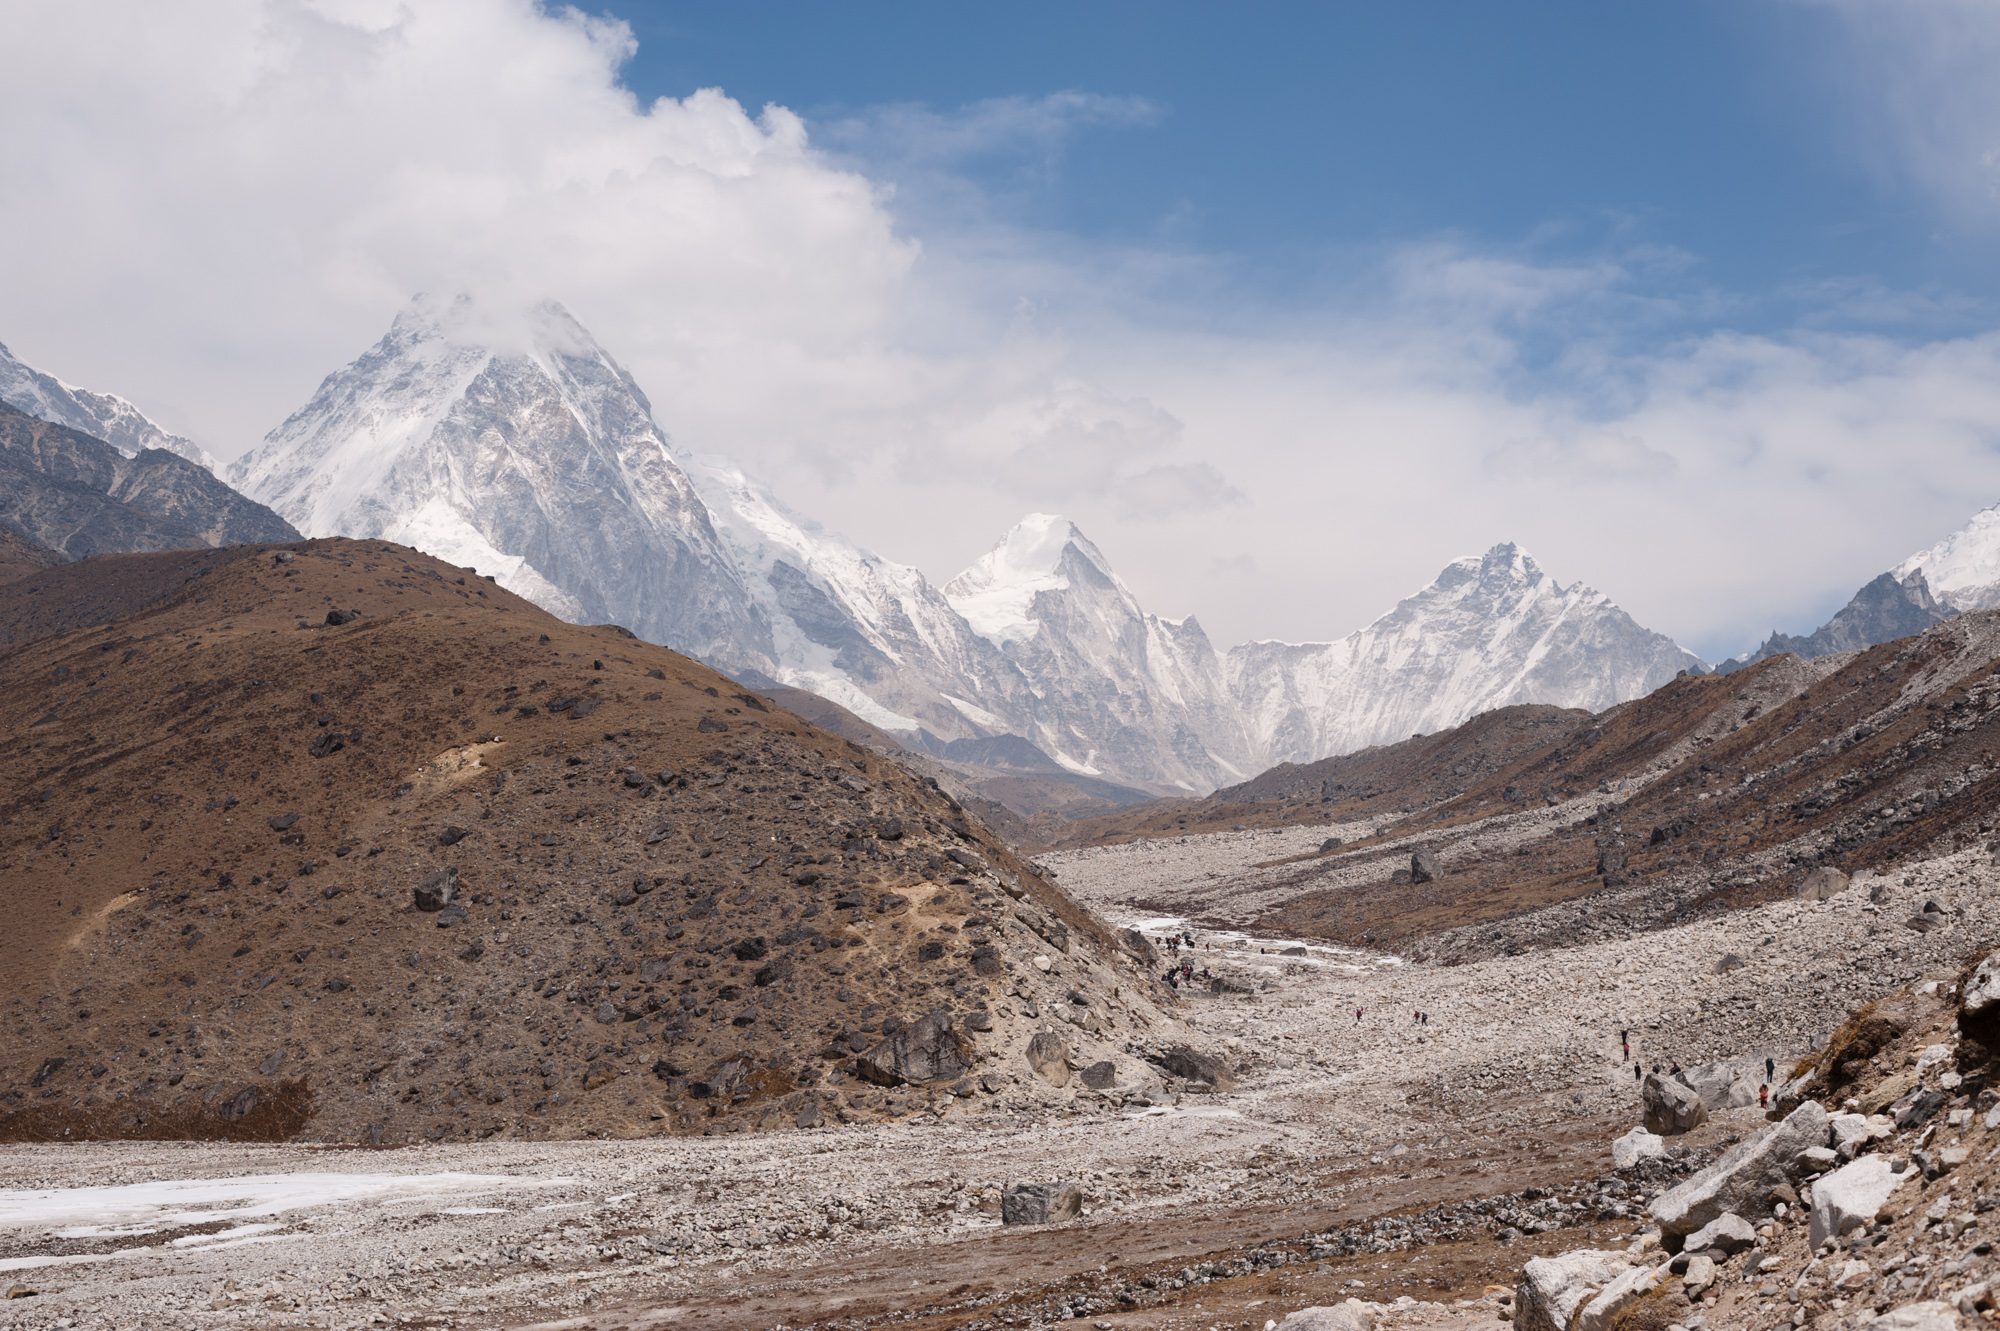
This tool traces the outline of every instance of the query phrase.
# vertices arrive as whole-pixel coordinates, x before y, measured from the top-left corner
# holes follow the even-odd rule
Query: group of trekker
[[[1630,1063],[1636,1084],[1643,1084],[1645,1070],[1639,1061],[1632,1055],[1629,1029],[1621,1029],[1620,1034],[1622,1060]],[[1758,1087],[1758,1108],[1768,1110],[1770,1106],[1770,1088],[1775,1079],[1775,1059],[1767,1055],[1764,1061],[1765,1080]],[[1670,1060],[1664,1071],[1666,1076],[1677,1077],[1681,1075],[1682,1069],[1678,1062]],[[1663,1072],[1661,1064],[1656,1062],[1651,1065],[1651,1072],[1657,1075]]]

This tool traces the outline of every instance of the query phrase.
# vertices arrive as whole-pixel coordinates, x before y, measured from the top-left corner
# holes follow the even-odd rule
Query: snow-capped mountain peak
[[[128,458],[148,449],[160,449],[177,454],[219,475],[221,470],[217,460],[192,441],[163,429],[121,396],[82,389],[23,363],[0,343],[0,401],[27,414],[104,441]]]
[[[1900,583],[1913,573],[1921,573],[1932,595],[1943,604],[1960,613],[2000,606],[2000,504],[1978,512],[1966,525],[1929,548],[1911,556],[1892,571]]]
[[[518,309],[455,297],[419,297],[397,316],[387,334],[353,363],[327,377],[313,398],[232,468],[232,479],[312,536],[335,534],[398,540],[495,576],[510,588],[569,618],[619,622],[655,641],[742,668],[769,665],[768,630],[757,618],[701,503],[636,384],[569,313],[553,300]]]
[[[1001,645],[1033,636],[1039,626],[1033,609],[1038,595],[1067,591],[1078,576],[1124,590],[1101,552],[1072,521],[1059,515],[1032,513],[1023,518],[987,553],[945,585],[945,594],[962,615],[985,637]]]

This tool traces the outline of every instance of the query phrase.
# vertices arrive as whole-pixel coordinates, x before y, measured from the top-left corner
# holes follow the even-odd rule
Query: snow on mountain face
[[[1913,555],[1892,571],[1899,583],[1913,573],[1921,573],[1936,601],[1960,613],[2000,607],[2000,504],[1977,513],[1968,524],[1928,549]]]
[[[134,457],[146,449],[160,449],[177,454],[220,476],[222,470],[215,459],[192,441],[164,430],[122,397],[77,388],[21,362],[0,343],[0,400],[19,411],[109,443],[126,457]]]
[[[675,461],[641,390],[562,307],[550,301],[505,321],[463,296],[451,301],[419,297],[371,350],[324,381],[312,399],[230,469],[235,484],[282,513],[309,536],[338,535],[398,540],[479,571],[568,619],[618,622],[651,640],[740,669],[771,665],[768,627],[757,617],[690,481]]]
[[[1301,645],[1259,641],[1232,649],[1226,661],[1230,690],[1245,710],[1251,746],[1268,763],[1305,762],[1460,724],[1479,712],[1518,703],[1549,703],[1598,710],[1643,694],[1701,662],[1663,636],[1644,629],[1600,593],[1579,585],[1562,588],[1516,546],[1498,545],[1483,556],[1456,560],[1431,584],[1364,629],[1333,643]]]
[[[1023,520],[988,553],[943,589],[955,609],[987,639],[1003,650],[1032,684],[1037,703],[1031,739],[1070,771],[1205,790],[1243,772],[1241,745],[1215,652],[1195,621],[1169,622],[1144,612],[1095,546],[1065,518],[1036,513]]]
[[[892,731],[926,730],[942,739],[972,738],[996,731],[1025,734],[1033,698],[1026,682],[1001,652],[973,629],[918,569],[888,561],[824,530],[786,508],[769,490],[723,459],[695,458],[688,469],[750,594],[771,626],[777,681],[824,696],[873,724]]]

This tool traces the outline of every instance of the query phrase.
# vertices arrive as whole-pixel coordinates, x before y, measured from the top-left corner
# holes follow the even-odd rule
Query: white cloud
[[[642,105],[619,82],[633,39],[623,25],[515,0],[199,0],[168,6],[33,0],[0,10],[0,42],[27,58],[0,81],[0,248],[0,341],[67,378],[124,394],[227,457],[246,448],[377,336],[412,291],[560,298],[629,366],[685,447],[733,455],[831,528],[945,578],[1030,508],[1071,513],[1162,614],[1196,613],[1215,638],[1331,636],[1366,622],[1457,555],[1515,538],[1558,576],[1598,584],[1645,621],[1706,650],[1733,649],[1847,591],[2000,494],[2000,335],[1941,338],[1916,331],[1966,317],[1945,298],[1858,285],[1782,293],[1806,312],[1787,332],[1731,332],[1743,296],[1704,287],[1691,257],[1639,244],[1594,250],[1551,233],[1512,249],[1443,236],[1327,259],[1325,285],[1278,302],[1245,296],[1238,260],[1161,243],[1110,244],[1036,231],[958,173],[968,159],[1001,159],[1000,188],[1035,189],[1077,132],[1140,132],[1164,113],[1146,101],[1063,92],[944,111],[894,106],[815,128],[780,106],[751,113],[716,90]],[[1897,339],[1837,330],[1899,322]]]

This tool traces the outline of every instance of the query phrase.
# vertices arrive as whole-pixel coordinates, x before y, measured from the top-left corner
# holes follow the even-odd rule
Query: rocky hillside
[[[73,559],[108,553],[295,540],[299,534],[268,509],[243,497],[202,467],[174,453],[154,448],[128,456],[101,440],[0,404],[0,525]]]
[[[1286,904],[1258,922],[1272,931],[1387,946],[1416,943],[1441,957],[1599,938],[1795,893],[1818,868],[1849,875],[1983,843],[2000,817],[1992,778],[2000,745],[2000,613],[1978,612],[1944,621],[1918,636],[1808,663],[1783,655],[1725,676],[1683,677],[1641,699],[1597,714],[1497,712],[1451,732],[1305,769],[1281,769],[1224,799],[1156,805],[1079,825],[1078,833],[1100,842],[1218,827],[1326,827],[1336,845],[1270,865],[1268,889]]]
[[[296,546],[141,555],[64,564],[0,586],[0,718],[11,759],[0,771],[0,896],[13,922],[0,946],[8,977],[0,1047],[0,1127],[8,1136],[292,1136],[351,1141],[637,1134],[864,1119],[1003,1090],[1058,1099],[1074,1094],[1069,1069],[1174,1033],[1148,967],[937,789],[685,659],[615,629],[568,626],[466,570],[384,543],[331,540]]]
[[[36,543],[13,531],[0,527],[0,583],[64,562],[60,554]]]
[[[1528,1262],[1521,1272],[1511,1320],[1521,1331],[1711,1325],[1762,1331],[1810,1324],[1859,1331],[1950,1331],[1991,1322],[2000,1308],[2000,1285],[1987,1226],[2000,1182],[2000,954],[1992,954],[1947,991],[1934,984],[1862,1007],[1781,1089],[1769,1123],[1755,1123],[1717,1160],[1648,1200],[1650,1226],[1623,1248],[1574,1250]],[[1619,1164],[1631,1170],[1666,1150],[1655,1128],[1674,1136],[1707,1118],[1711,1097],[1681,1079],[1657,1078],[1648,1083],[1648,1124],[1621,1140]]]

